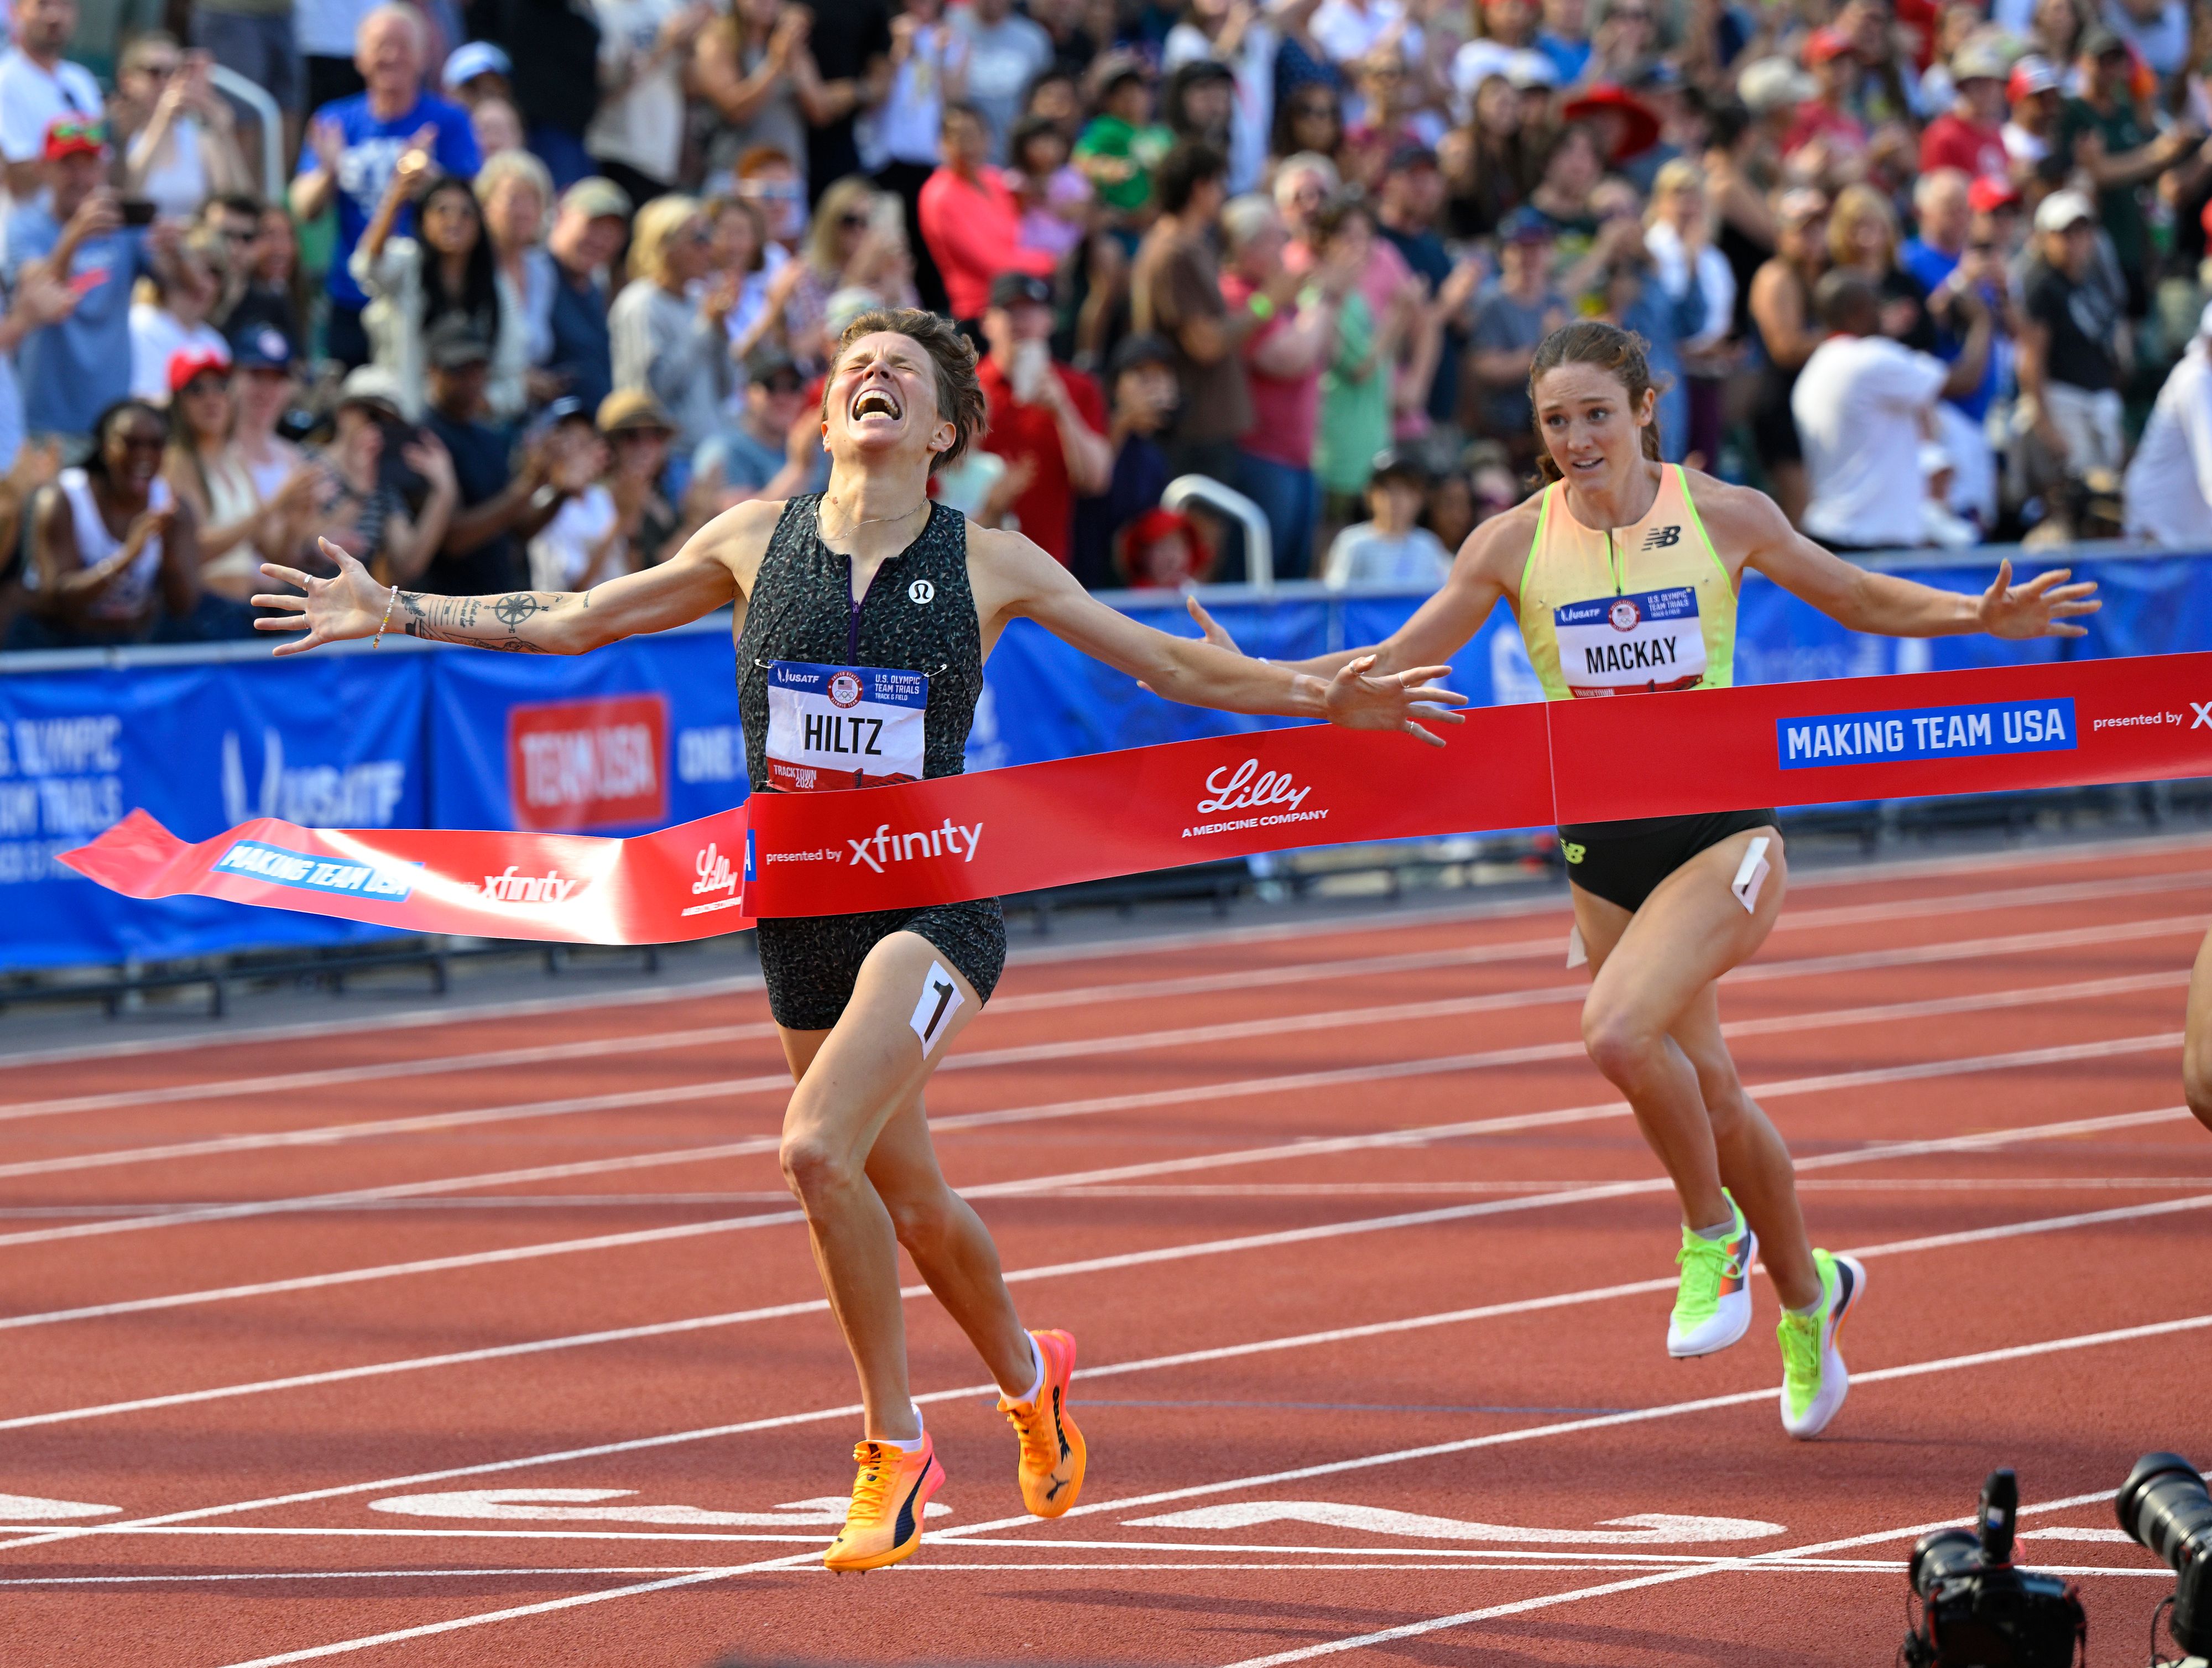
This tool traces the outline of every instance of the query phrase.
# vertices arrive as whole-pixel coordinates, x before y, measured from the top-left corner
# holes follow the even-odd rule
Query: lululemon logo
[[[933,583],[927,579],[917,579],[909,586],[908,594],[911,601],[917,605],[927,605],[933,601],[934,593]]]

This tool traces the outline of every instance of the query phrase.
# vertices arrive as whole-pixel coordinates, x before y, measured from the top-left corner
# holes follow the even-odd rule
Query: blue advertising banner
[[[634,834],[732,807],[749,793],[728,620],[723,618],[569,659],[432,650],[331,652],[284,661],[234,649],[30,657],[0,661],[0,906],[9,923],[0,965],[19,968],[179,958],[250,947],[339,942],[373,935],[367,928],[199,899],[137,903],[94,886],[51,861],[140,806],[189,841],[262,813],[313,826],[493,828]],[[2212,563],[2197,556],[2078,561],[2076,576],[2097,580],[2106,605],[2085,638],[2016,643],[1974,636],[1906,642],[1856,635],[1753,575],[1741,594],[1735,681],[1769,683],[2187,650],[2212,646]],[[1161,700],[1024,620],[1012,623],[995,647],[966,752],[969,770],[988,770],[1132,746],[1246,732],[1285,721],[1216,713]],[[1424,600],[1410,594],[1337,594],[1304,584],[1266,597],[1225,592],[1212,612],[1249,654],[1291,660],[1382,640]],[[1452,684],[1478,705],[1515,704],[1542,698],[1509,609],[1500,608],[1452,659]],[[1135,618],[1181,636],[1199,635],[1178,596],[1126,594],[1111,599]],[[1945,566],[1899,572],[1962,594],[1987,588],[1990,566]]]

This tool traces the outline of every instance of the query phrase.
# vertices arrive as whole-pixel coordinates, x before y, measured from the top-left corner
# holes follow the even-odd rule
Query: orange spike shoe
[[[1018,1482],[1026,1507],[1034,1516],[1056,1518],[1074,1506],[1084,1480],[1087,1454],[1084,1439],[1067,1410],[1068,1388],[1076,1360],[1076,1342],[1067,1332],[1054,1330],[1030,1333],[1043,1365],[1042,1382],[1034,1403],[1016,1403],[1002,1396],[997,1406],[1015,1429],[1020,1442]]]
[[[925,1433],[921,1451],[910,1453],[884,1442],[863,1440],[854,1450],[859,1468],[847,1521],[824,1554],[823,1562],[831,1572],[866,1571],[902,1561],[920,1548],[927,1503],[947,1479],[934,1454],[933,1440]]]

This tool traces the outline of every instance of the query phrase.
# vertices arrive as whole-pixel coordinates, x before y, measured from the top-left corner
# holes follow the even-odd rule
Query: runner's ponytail
[[[1631,410],[1640,409],[1646,392],[1663,391],[1662,383],[1653,375],[1649,361],[1649,344],[1638,333],[1601,320],[1583,320],[1565,326],[1546,337],[1535,350],[1528,379],[1533,408],[1536,384],[1546,372],[1566,364],[1588,364],[1613,376],[1624,387]],[[1540,479],[1548,484],[1562,478],[1560,471],[1543,438],[1540,417],[1533,416],[1539,441],[1537,460]],[[1644,457],[1655,461],[1662,458],[1660,427],[1656,417],[1642,429]]]

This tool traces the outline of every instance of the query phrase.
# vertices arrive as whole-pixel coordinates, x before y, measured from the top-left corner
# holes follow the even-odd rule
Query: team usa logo
[[[1642,619],[1643,615],[1634,599],[1624,597],[1615,600],[1612,605],[1608,615],[1609,622],[1615,630],[1624,632],[1632,631]]]
[[[830,701],[838,708],[851,708],[860,700],[863,691],[860,679],[851,671],[840,671],[829,680],[826,691]]]

